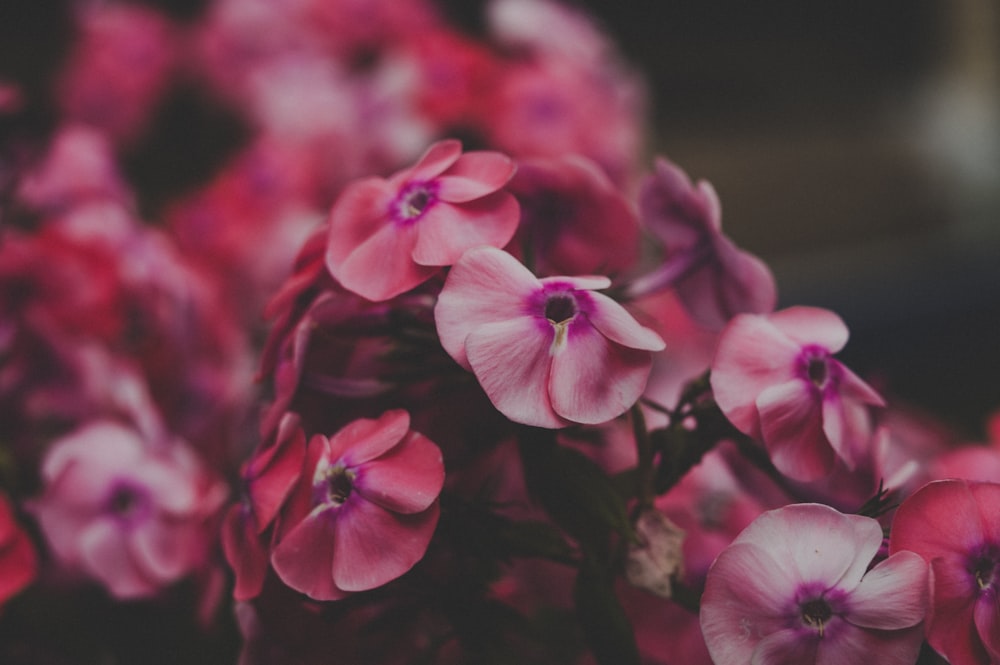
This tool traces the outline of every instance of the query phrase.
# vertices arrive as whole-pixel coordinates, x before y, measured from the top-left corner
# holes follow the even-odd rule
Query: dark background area
[[[696,178],[710,179],[722,198],[725,229],[740,245],[764,258],[776,272],[782,305],[809,304],[837,310],[853,332],[842,358],[861,374],[882,380],[890,396],[925,407],[972,438],[981,437],[984,416],[1000,406],[1000,164],[1000,11],[993,0],[844,0],[840,2],[588,0],[574,3],[597,16],[632,65],[647,76],[651,101],[649,155],[666,154]],[[59,66],[73,33],[66,0],[6,0],[0,4],[0,75],[24,84],[32,105],[16,130],[44,134],[54,117],[41,100],[48,75]],[[453,19],[470,31],[480,30],[482,1],[438,0]],[[183,20],[197,17],[204,0],[146,0]],[[185,118],[204,111],[206,137],[228,119],[181,97],[176,113]],[[193,143],[205,149],[192,160],[210,171],[217,146],[207,139]],[[142,178],[142,155],[130,164],[134,177]],[[169,145],[147,145],[169,158]],[[238,141],[239,127],[221,141]]]

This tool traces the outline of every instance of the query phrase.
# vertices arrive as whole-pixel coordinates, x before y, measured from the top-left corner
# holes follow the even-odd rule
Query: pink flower
[[[97,421],[85,426],[56,442],[47,454],[41,470],[45,491],[32,507],[54,555],[63,566],[100,582],[117,598],[147,597],[205,565],[214,536],[216,513],[227,496],[224,484],[208,475],[191,451],[179,443],[154,447],[130,429],[112,421]]]
[[[954,665],[990,664],[1000,662],[1000,484],[955,480],[945,480],[927,484],[906,500],[897,511],[892,524],[889,547],[891,553],[915,552],[929,563],[933,572],[933,593],[927,624],[927,638],[930,645]]]
[[[4,493],[0,493],[0,608],[9,599],[31,584],[37,574],[38,566],[37,556],[31,539],[17,521],[9,501]]]
[[[709,328],[720,330],[736,313],[767,313],[774,309],[776,302],[776,286],[770,270],[759,258],[739,249],[721,230],[721,207],[714,188],[704,180],[694,185],[682,170],[661,157],[656,161],[655,172],[643,181],[640,196],[641,219],[665,247],[664,263],[659,269],[635,282],[631,288],[636,295],[671,285],[694,320]]]
[[[459,141],[447,140],[432,145],[414,167],[396,173],[387,180],[375,177],[363,179],[348,185],[331,209],[326,262],[329,271],[346,288],[370,300],[386,300],[418,285],[436,273],[440,267],[454,264],[465,250],[480,245],[505,246],[515,233],[519,217],[519,208],[513,195],[501,190],[514,173],[515,167],[509,158],[494,152],[475,152],[462,154]]]
[[[701,628],[715,665],[795,665],[874,662],[893,665],[913,665],[923,640],[922,625],[928,602],[928,565],[913,552],[899,552],[867,570],[883,541],[882,529],[876,520],[858,515],[844,515],[823,504],[795,504],[764,513],[746,528],[726,550],[721,553],[709,571],[701,604]]]
[[[601,424],[623,413],[641,396],[651,367],[653,351],[661,351],[665,344],[655,332],[640,325],[620,304],[592,289],[606,288],[611,281],[604,277],[550,277],[539,280],[506,251],[485,247],[468,251],[449,273],[435,309],[435,319],[443,348],[463,367],[470,368],[497,409],[513,421],[532,426],[558,428],[572,423]]]
[[[869,386],[846,367],[831,357],[847,343],[848,331],[842,320],[830,311],[807,307],[794,307],[768,315],[737,315],[721,334],[711,372],[711,383],[718,406],[737,429],[763,442],[778,470],[790,478],[803,481],[817,480],[831,473],[839,457],[851,470],[867,458],[872,431],[870,407],[884,407],[883,399]]]
[[[444,483],[444,466],[439,448],[423,435],[409,430],[409,413],[394,409],[375,420],[359,418],[330,438],[318,434],[310,440],[301,478],[287,502],[278,539],[271,556],[272,567],[285,584],[317,600],[336,600],[355,592],[376,588],[404,574],[423,557],[436,527],[440,511],[437,499]]]

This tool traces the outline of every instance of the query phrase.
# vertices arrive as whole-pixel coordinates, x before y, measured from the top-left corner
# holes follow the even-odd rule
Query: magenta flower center
[[[347,501],[353,491],[355,477],[355,473],[341,466],[337,466],[332,468],[328,473],[327,480],[327,501],[338,507]]]
[[[121,522],[128,524],[134,523],[148,512],[150,505],[150,501],[145,491],[132,485],[123,483],[114,488],[105,501],[105,511]]]
[[[803,348],[798,358],[797,365],[798,375],[822,393],[835,388],[837,369],[827,350],[817,346],[812,345]]]
[[[396,220],[402,222],[412,222],[417,220],[438,200],[435,186],[431,182],[409,182],[400,192],[395,199],[393,207],[393,215]]]

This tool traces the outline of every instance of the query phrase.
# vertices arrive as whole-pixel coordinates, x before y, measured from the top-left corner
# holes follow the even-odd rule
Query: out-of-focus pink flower
[[[639,223],[624,197],[599,166],[589,159],[579,155],[566,155],[553,159],[528,159],[519,163],[517,172],[508,186],[521,205],[521,225],[510,247],[514,256],[523,256],[523,250],[531,252],[534,272],[540,275],[616,274],[631,266],[639,251]]]
[[[318,434],[310,440],[301,479],[293,490],[282,513],[280,529],[271,557],[272,567],[284,583],[316,600],[333,600],[383,585],[405,573],[423,557],[437,524],[440,511],[437,499],[444,482],[444,466],[439,448],[426,437],[409,429],[410,420],[407,411],[397,410],[385,412],[378,420],[358,419],[329,438]]]
[[[37,574],[38,566],[37,556],[30,537],[18,523],[6,494],[0,493],[0,608],[9,599],[20,592],[32,582]]]
[[[506,251],[484,247],[468,251],[449,273],[435,309],[435,319],[443,348],[463,367],[471,369],[498,410],[517,423],[556,429],[572,423],[603,424],[627,410],[641,396],[651,367],[652,352],[664,349],[663,340],[653,331],[640,325],[624,308],[609,297],[594,291],[611,285],[606,277],[550,277],[539,280]]]
[[[927,638],[930,645],[954,665],[986,665],[1000,662],[1000,484],[955,480],[944,480],[927,484],[903,502],[897,511],[891,527],[889,553],[915,552],[929,563],[933,572],[933,594],[927,624]]]
[[[838,458],[852,470],[867,457],[872,433],[871,408],[885,406],[881,397],[848,368],[831,357],[847,343],[848,331],[842,320],[831,311],[810,307],[793,307],[768,315],[742,314],[736,316],[722,332],[711,371],[711,383],[714,396],[721,410],[737,429],[763,442],[778,470],[793,479],[804,481],[816,480],[831,473]]]
[[[640,197],[640,217],[647,229],[658,238],[665,251],[662,267],[636,280],[629,288],[636,295],[672,286],[687,310],[696,321],[709,328],[720,329],[737,313],[767,313],[774,309],[777,297],[774,278],[766,265],[758,258],[739,249],[721,231],[721,206],[713,188],[707,181],[699,181],[695,186],[681,169],[660,157],[655,164],[655,171],[642,182]]]
[[[429,279],[440,267],[454,264],[464,251],[479,245],[501,247],[507,244],[516,230],[518,219],[518,204],[512,195],[502,189],[515,171],[514,163],[508,158],[496,152],[473,152],[462,155],[459,141],[447,140],[432,145],[414,167],[398,172],[388,179],[366,178],[349,185],[334,204],[330,217],[326,264],[332,275],[346,288],[370,300],[381,301],[402,293]]]
[[[208,473],[191,451],[180,442],[151,442],[142,439],[136,431],[111,421],[93,421],[56,442],[47,454],[41,470],[45,490],[32,507],[55,558],[64,567],[101,583],[117,598],[147,597],[205,565],[214,539],[217,513],[226,497],[225,485]]]
[[[726,550],[721,553],[709,571],[701,604],[701,625],[708,648],[716,665],[767,665],[876,662],[897,665],[912,665],[916,660],[923,638],[923,622],[928,604],[928,565],[913,552],[899,552],[867,570],[884,540],[880,523],[868,517],[842,514],[823,504],[795,504],[764,513],[746,528]]]

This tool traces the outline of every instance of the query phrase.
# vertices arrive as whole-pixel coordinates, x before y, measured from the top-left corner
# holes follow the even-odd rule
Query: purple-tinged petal
[[[871,457],[870,451],[872,439],[872,425],[868,407],[864,404],[844,399],[840,395],[832,394],[823,396],[822,407],[822,429],[827,440],[839,458],[852,470],[859,464]]]
[[[570,327],[565,345],[552,355],[548,389],[553,409],[559,416],[578,423],[597,424],[606,422],[624,413],[638,400],[645,388],[652,363],[652,355],[647,351],[637,350],[610,342],[599,332],[589,325]]]
[[[867,663],[878,663],[878,665],[913,665],[917,660],[923,640],[922,626],[918,625],[907,629],[887,631],[866,630],[838,621],[829,625],[829,631],[823,638],[818,640],[815,665],[841,665]]]
[[[436,500],[443,486],[445,475],[441,451],[434,443],[419,433],[411,432],[395,447],[381,456],[358,467],[354,487],[364,498],[390,511],[409,514],[424,511]]]
[[[665,347],[665,343],[656,332],[638,323],[627,310],[618,303],[604,294],[596,293],[589,293],[595,308],[588,318],[595,328],[608,339],[621,345],[630,348],[654,352],[662,351]]]
[[[990,654],[991,663],[1000,663],[1000,589],[995,588],[998,582],[994,582],[994,588],[982,594],[974,609],[974,622],[980,638],[986,651]]]
[[[132,531],[128,545],[132,560],[146,578],[154,581],[159,586],[177,580],[189,567],[189,560],[196,543],[192,542],[191,534],[185,534],[184,530],[160,521],[149,521]]]
[[[411,257],[418,238],[418,224],[402,225],[391,223],[385,225],[357,246],[342,262],[333,273],[345,288],[369,300],[383,302],[424,282],[437,272],[437,268],[416,264]]]
[[[514,313],[523,314],[527,299],[541,287],[533,274],[516,259],[502,250],[488,247],[469,250],[451,269],[440,294],[434,312],[437,331],[443,347],[460,365],[470,369],[465,347],[466,339],[470,333],[485,324],[503,321]]]
[[[334,582],[332,570],[335,554],[336,526],[341,516],[331,509],[320,509],[307,516],[286,535],[272,551],[271,563],[279,578],[288,586],[316,600],[335,600],[348,596],[347,592],[337,587]]]
[[[487,395],[498,410],[514,422],[537,427],[558,428],[566,426],[568,422],[555,413],[549,395],[549,382],[551,362],[550,348],[554,334],[550,324],[533,316],[521,316],[513,319],[478,326],[467,338],[465,344],[468,360],[473,371]]]
[[[787,628],[770,634],[759,642],[754,650],[749,665],[811,665],[817,662],[817,655],[821,640],[815,635],[791,628]],[[845,663],[849,661],[839,661]]]
[[[487,151],[475,151],[464,154],[436,180],[439,187],[438,195],[442,200],[454,203],[462,203],[486,196],[504,187],[514,174],[516,167],[512,159],[502,153]]]
[[[809,387],[800,378],[768,387],[757,396],[756,405],[760,419],[761,435],[776,468],[788,477],[806,482],[820,479],[832,473],[836,457],[822,430],[822,409]]]
[[[996,519],[1000,514],[1000,483],[990,482],[969,482],[968,486],[973,499],[976,503],[981,516],[981,522],[985,540],[1000,546],[1000,519]]]
[[[338,587],[347,591],[363,591],[381,586],[409,571],[424,555],[435,530],[440,514],[439,504],[435,503],[423,512],[405,515],[392,512],[361,498],[356,500],[352,497],[342,508],[337,520],[333,559],[333,577]]]
[[[343,263],[357,247],[388,223],[387,211],[394,194],[392,189],[386,181],[380,178],[373,177],[356,181],[347,185],[334,203],[329,216],[325,260],[327,269],[336,278]]]
[[[917,625],[924,620],[928,610],[929,591],[928,580],[929,566],[917,553],[902,551],[891,556],[866,573],[859,584],[849,595],[849,611],[846,619],[855,626],[883,630],[897,630]]]
[[[710,375],[714,398],[725,415],[736,428],[751,436],[760,437],[760,422],[755,401],[757,396],[769,386],[792,379],[795,375],[794,367],[800,348],[762,315],[737,315],[721,333]]]
[[[285,418],[281,421],[275,443],[250,460],[245,474],[247,489],[253,509],[257,532],[262,532],[272,521],[301,474],[306,452],[306,438],[296,418]]]
[[[234,504],[227,513],[221,528],[221,539],[224,555],[235,576],[233,595],[235,600],[242,601],[254,598],[261,593],[268,566],[268,554],[255,527],[253,517],[244,505]]]
[[[348,467],[356,467],[385,454],[402,441],[409,429],[410,417],[408,411],[397,409],[384,412],[378,419],[358,419],[345,426],[329,439],[329,448],[325,456],[328,461],[340,463]]]
[[[952,663],[988,663],[989,659],[975,623],[976,597],[978,588],[965,566],[965,558],[951,557],[950,561],[943,558],[934,559],[931,564],[934,585],[930,615],[927,622],[926,633],[928,643]]]
[[[118,598],[137,598],[151,595],[158,590],[158,586],[142,575],[139,569],[131,559],[125,533],[114,520],[109,518],[92,521],[80,534],[79,545],[81,561],[88,573],[103,583],[111,594]]]
[[[412,225],[417,231],[416,240],[411,253],[412,260],[422,266],[446,266],[456,264],[467,250],[483,245],[499,248],[508,244],[516,232],[520,214],[519,205],[512,195],[502,190],[467,203],[453,204],[441,200],[430,206],[421,218]]]
[[[395,174],[391,180],[394,184],[401,177],[407,181],[429,181],[435,179],[451,167],[461,158],[462,148],[460,141],[453,139],[446,139],[435,143],[428,148],[411,169]]]
[[[815,307],[797,306],[775,312],[769,316],[771,322],[793,341],[801,345],[818,345],[832,354],[841,350],[848,340],[849,332],[842,319],[832,311]]]

